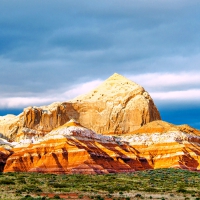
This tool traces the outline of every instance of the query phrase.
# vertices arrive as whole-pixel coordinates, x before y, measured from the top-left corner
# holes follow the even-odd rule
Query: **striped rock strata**
[[[145,125],[138,130],[134,131],[130,134],[123,136],[121,141],[127,142],[130,146],[138,150],[138,155],[148,161],[149,165],[154,169],[159,168],[180,168],[192,170],[200,170],[200,131],[193,128],[187,125],[176,126],[172,124],[159,120],[160,121],[155,121]]]
[[[87,94],[76,98],[68,102],[58,103],[54,103],[48,106],[38,107],[27,107],[19,116],[13,117],[8,117],[0,118],[0,133],[2,133],[13,141],[20,141],[20,138],[25,135],[34,133],[38,135],[38,137],[42,137],[54,129],[64,124],[68,121],[73,118],[84,126],[98,133],[105,134],[122,134],[133,131],[139,128],[143,125],[149,122],[160,119],[160,115],[150,95],[144,89],[144,88],[133,82],[118,74],[114,74],[94,90]]]
[[[124,172],[129,172],[137,170],[153,169],[158,168],[167,168],[171,167],[176,168],[182,168],[192,170],[200,170],[200,131],[194,129],[188,126],[177,126],[161,121],[152,122],[133,132],[119,137],[115,136],[108,136],[97,134],[91,130],[85,128],[75,121],[70,121],[62,126],[53,130],[42,138],[27,138],[29,142],[21,142],[12,149],[14,152],[7,160],[4,172],[15,171],[43,172],[46,173],[88,173],[92,174],[97,173]]]
[[[140,168],[145,169],[137,158],[133,150],[130,151],[128,145],[124,145],[120,146],[113,136],[103,136],[83,127],[75,122],[71,121],[59,128],[55,129],[41,139],[36,140],[31,144],[26,143],[28,142],[18,144],[13,150],[14,152],[8,159],[5,167],[4,172],[17,171],[39,172],[50,173],[79,173],[94,174],[99,173],[122,172],[130,172],[135,170],[135,168]]]

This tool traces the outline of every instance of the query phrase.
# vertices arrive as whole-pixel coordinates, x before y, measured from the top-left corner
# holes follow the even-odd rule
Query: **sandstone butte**
[[[78,97],[70,101],[62,103],[54,103],[48,106],[27,108],[18,116],[9,115],[0,118],[0,168],[5,172],[20,171],[54,173],[90,173],[88,174],[119,172],[131,172],[136,170],[140,170],[172,167],[193,170],[200,170],[200,131],[186,125],[177,126],[160,120],[160,115],[152,99],[149,95],[142,87],[120,75],[114,74],[94,90],[87,94]]]
[[[74,119],[86,127],[98,133],[105,134],[123,134],[137,129],[149,122],[161,119],[158,111],[151,97],[144,89],[144,88],[122,76],[118,74],[114,74],[98,87],[89,93],[78,97],[68,102],[54,103],[48,106],[38,107],[31,107],[25,108],[23,112],[18,116],[11,115],[0,118],[0,132],[12,141],[18,141],[17,138],[24,134],[28,134],[31,132],[43,136],[55,128],[61,126],[71,119]]]

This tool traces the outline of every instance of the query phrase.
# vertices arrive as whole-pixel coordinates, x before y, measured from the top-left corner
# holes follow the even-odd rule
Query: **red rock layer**
[[[92,141],[86,141],[75,139],[71,139],[63,138],[65,139],[51,140],[37,144],[31,145],[27,148],[19,148],[13,149],[14,153],[7,160],[4,172],[15,171],[37,172],[52,173],[84,173],[89,174],[100,173],[123,172],[130,172],[136,170],[140,170],[162,168],[180,168],[192,170],[200,170],[200,146],[191,143],[183,144],[177,142],[148,145],[138,145],[130,146],[125,144],[121,145],[110,143],[104,143]]]
[[[131,146],[136,149],[137,149],[139,157],[141,162],[144,157],[144,162],[148,162],[148,163],[153,169],[162,168],[179,168],[191,170],[199,170],[200,172],[200,146],[192,143],[189,143],[183,144],[176,142],[172,143],[167,143],[155,144],[148,146],[143,145],[145,146],[140,145],[136,146]]]
[[[75,139],[71,139],[63,138],[65,139],[51,140],[42,142],[42,143],[31,145],[27,148],[19,148],[13,149],[14,154],[8,158],[4,171],[4,172],[19,171],[33,172],[56,173],[86,173],[92,174],[99,173],[122,172],[129,172],[150,167],[145,163],[140,162],[137,156],[137,152],[132,148],[126,145],[120,146],[116,144],[108,143],[102,143],[89,140],[87,141]]]
[[[119,172],[131,172],[136,170],[140,170],[162,168],[181,168],[191,170],[200,170],[200,142],[199,131],[187,126],[176,126],[162,121],[152,122],[141,128],[138,132],[131,135],[125,135],[120,138],[109,136],[103,136],[85,128],[72,120],[59,128],[57,128],[47,135],[41,141],[34,144],[31,144],[27,147],[13,148],[14,153],[8,158],[3,172],[10,172],[15,171],[53,173],[84,173],[89,174]],[[183,128],[186,132],[182,132]]]

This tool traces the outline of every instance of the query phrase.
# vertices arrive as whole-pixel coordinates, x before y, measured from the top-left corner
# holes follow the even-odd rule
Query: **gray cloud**
[[[57,94],[64,94],[66,91],[74,93],[63,96],[69,98],[78,93],[74,88],[77,84],[84,84],[98,79],[103,80],[115,72],[128,76],[136,77],[136,79],[142,75],[158,73],[159,74],[181,74],[185,73],[194,74],[199,74],[200,52],[200,15],[199,10],[200,6],[200,2],[196,0],[193,1],[181,0],[174,1],[170,0],[143,0],[131,1],[127,0],[123,1],[119,0],[102,1],[62,0],[58,2],[49,0],[40,1],[36,0],[25,1],[9,1],[1,0],[0,15],[0,86],[1,99],[4,98],[5,102],[1,107],[6,106],[6,101],[17,102],[23,101],[25,106],[27,101],[26,97],[31,97],[31,103],[41,104],[53,101],[55,100],[54,95],[63,98]],[[199,89],[199,82],[190,82],[177,84],[156,86],[151,87],[141,79],[138,80],[143,85],[153,93],[180,91],[191,91]],[[11,101],[12,97],[18,98]]]

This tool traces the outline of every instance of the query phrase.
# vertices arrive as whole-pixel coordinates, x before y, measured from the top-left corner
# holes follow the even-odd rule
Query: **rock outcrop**
[[[133,82],[118,74],[114,74],[94,90],[87,94],[78,97],[68,102],[58,103],[54,103],[48,106],[38,107],[29,107],[24,109],[23,113],[18,116],[10,118],[8,117],[0,119],[0,133],[2,133],[13,141],[19,141],[23,137],[30,134],[38,135],[38,137],[42,137],[55,128],[64,124],[72,118],[76,120],[86,127],[98,133],[105,134],[124,134],[135,130],[149,122],[160,119],[160,115],[150,95],[144,89],[144,88]]]
[[[3,138],[8,140],[11,139],[11,140],[16,137],[16,133],[19,131],[19,127],[22,126],[21,119],[22,114],[18,116],[12,115],[0,116],[0,137],[4,137]]]
[[[133,152],[135,150],[129,150],[128,145],[118,145],[119,141],[116,141],[114,137],[101,135],[83,127],[76,122],[70,121],[70,122],[52,131],[41,139],[32,144],[27,145],[25,144],[20,144],[13,149],[14,153],[8,158],[4,171],[4,172],[21,171],[51,173],[84,173],[89,174],[117,172],[131,172],[136,170],[134,169],[146,169],[138,160],[137,157]]]
[[[75,110],[79,113],[78,119],[77,120],[86,127],[87,127],[99,133],[104,134],[122,134],[130,132],[139,128],[145,124],[152,121],[160,119],[160,115],[152,99],[149,94],[145,91],[143,87],[133,82],[118,74],[114,74],[94,90],[87,94],[78,97],[72,101],[71,101]]]
[[[53,130],[42,138],[36,138],[28,143],[21,143],[11,150],[15,151],[7,160],[4,172],[17,171],[39,172],[50,173],[87,173],[91,174],[100,173],[123,172],[131,172],[136,170],[140,170],[160,168],[167,168],[171,167],[176,168],[180,168],[192,170],[200,170],[200,131],[194,129],[188,126],[177,126],[161,121],[151,122],[133,133],[120,136],[109,136],[98,134],[82,126],[77,122],[72,120],[62,126]]]
[[[6,162],[8,158],[12,153],[12,150],[11,150],[13,147],[8,141],[2,138],[1,139],[1,134],[0,136],[0,172],[2,172],[6,163]]]
[[[152,99],[146,91],[142,87],[120,75],[114,74],[94,90],[87,94],[78,97],[68,102],[58,103],[54,103],[48,106],[38,107],[31,107],[24,109],[23,113],[17,116],[8,115],[0,118],[0,171],[9,172],[17,171],[28,172],[59,173],[90,173],[88,174],[119,172],[131,172],[137,170],[174,167],[192,170],[200,170],[200,131],[186,125],[177,126],[160,120],[160,115]]]
[[[154,169],[159,168],[180,168],[192,170],[200,170],[200,131],[193,128],[187,125],[176,126],[172,124],[159,120],[158,121],[154,121],[145,125],[139,129],[129,134],[122,136],[121,141],[126,142],[133,148],[137,149],[138,153],[141,158],[145,158],[150,164]]]

